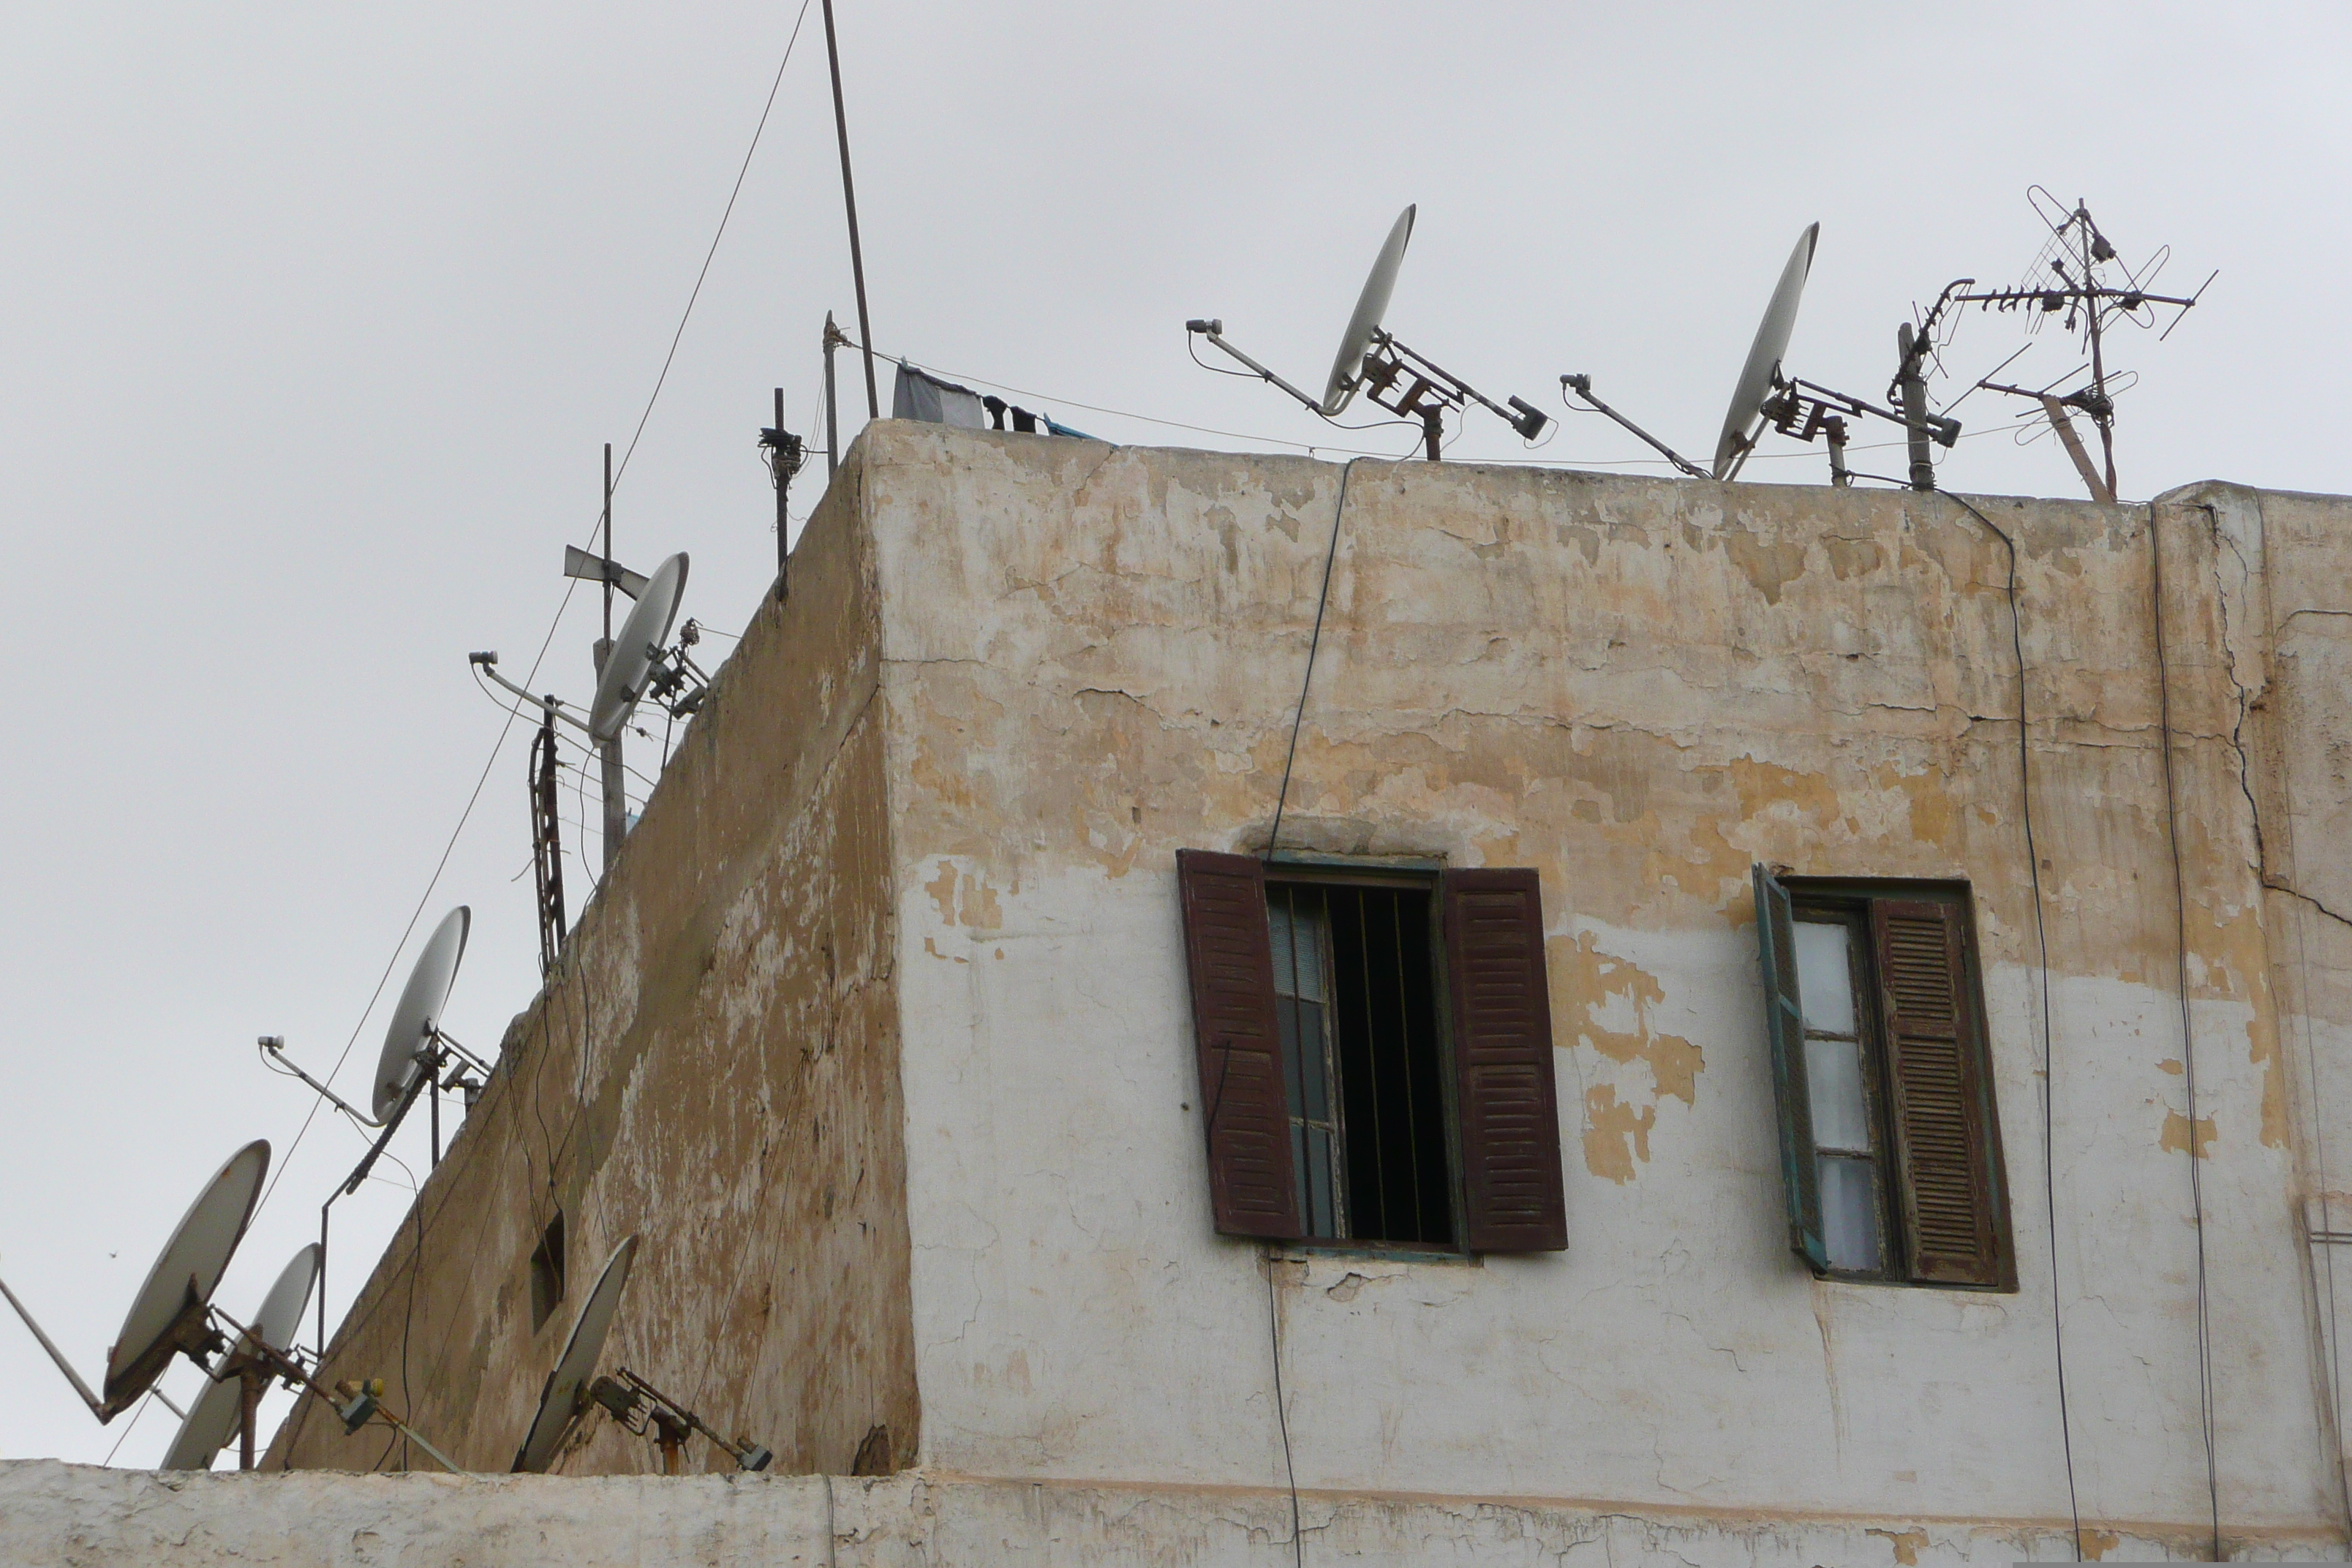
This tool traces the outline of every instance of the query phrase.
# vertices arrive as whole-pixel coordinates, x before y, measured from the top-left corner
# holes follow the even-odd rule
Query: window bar
[[[1403,894],[1389,894],[1398,990],[1398,1016],[1401,1049],[1400,1065],[1405,1075],[1413,1240],[1429,1240],[1427,1218],[1423,1209],[1422,1149],[1418,1100],[1411,1068],[1415,1057],[1411,1031],[1412,1009],[1404,987],[1406,962],[1402,948]]]

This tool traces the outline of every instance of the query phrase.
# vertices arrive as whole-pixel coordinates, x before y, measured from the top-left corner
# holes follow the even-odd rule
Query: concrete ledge
[[[489,1568],[641,1568],[684,1563],[825,1568],[954,1568],[1002,1563],[1158,1565],[1270,1564],[1293,1562],[1289,1496],[1280,1490],[1020,1480],[913,1472],[889,1478],[367,1475],[321,1471],[163,1474],[37,1461],[0,1463],[0,1562],[23,1568],[132,1563],[162,1568],[268,1568],[296,1564]],[[1675,1563],[1680,1568],[1805,1568],[1824,1563],[1929,1565],[2074,1560],[2070,1532],[2057,1521],[1863,1520],[1793,1514],[1748,1517],[1528,1500],[1308,1492],[1299,1501],[1305,1557],[1367,1565],[1474,1561],[1483,1565]],[[2084,1556],[2133,1561],[2201,1560],[2203,1537],[2193,1524],[2086,1527]],[[2334,1540],[2281,1534],[2231,1537],[2224,1544],[2233,1561],[2340,1561]]]

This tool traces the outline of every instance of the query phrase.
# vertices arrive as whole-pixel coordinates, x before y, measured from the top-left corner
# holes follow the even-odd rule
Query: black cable
[[[2218,1506],[2218,1472],[2214,1426],[2207,1260],[2197,1126],[2197,1095],[2193,1035],[2188,986],[2185,876],[2178,824],[2169,714],[2168,653],[2163,624],[2164,607],[2160,535],[2156,504],[2148,503],[2154,629],[2159,702],[2159,731],[2163,755],[2168,834],[2176,898],[2177,988],[2183,1040],[2183,1073],[2187,1104],[2187,1135],[2196,1250],[2196,1310],[2201,1433],[2206,1451],[2213,1561],[2221,1561]]]
[[[2076,1562],[2083,1561],[2082,1525],[2071,1441],[2071,1420],[2065,1377],[2054,1190],[2054,1070],[2048,952],[2039,858],[2032,820],[2027,697],[2027,668],[2022,647],[2018,593],[2018,558],[2014,540],[1971,503],[1951,492],[1940,492],[1971,514],[2004,545],[2008,560],[2007,590],[2018,682],[2018,752],[2022,823],[2035,920],[2042,1047],[2043,1115],[2042,1140],[2045,1183],[2045,1209],[2052,1271],[2052,1318],[2062,1438]]]
[[[1286,1419],[1283,1384],[1278,1308],[1274,1278],[1277,1261],[1270,1253],[1265,1259],[1269,1302],[1269,1323],[1276,1414],[1286,1467],[1293,1529],[1294,1563],[1303,1565],[1303,1542],[1297,1486]]]
[[[1349,484],[1357,458],[1350,458],[1343,468],[1332,531],[1325,565],[1307,666],[1294,721],[1277,804],[1264,859],[1270,863],[1275,855],[1304,710],[1318,651],[1336,552],[1344,518],[1344,509]]]

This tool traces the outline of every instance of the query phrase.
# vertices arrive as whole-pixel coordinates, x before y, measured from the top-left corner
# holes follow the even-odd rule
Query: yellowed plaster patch
[[[1586,1092],[1586,1126],[1583,1136],[1586,1164],[1591,1173],[1622,1184],[1634,1179],[1636,1161],[1647,1163],[1649,1156],[1648,1134],[1655,1121],[1655,1107],[1637,1108],[1618,1103],[1613,1088],[1602,1083]]]
[[[2168,1058],[2158,1063],[2158,1070],[2173,1076],[2181,1076],[2184,1071],[2184,1064],[2178,1058]]]
[[[1702,1050],[1686,1038],[1654,1030],[1649,1010],[1664,1003],[1663,987],[1654,976],[1633,963],[1601,951],[1593,935],[1587,931],[1573,938],[1554,937],[1546,943],[1555,970],[1564,972],[1565,985],[1555,985],[1556,992],[1575,997],[1583,1013],[1577,1041],[1620,1063],[1644,1062],[1650,1067],[1657,1094],[1683,1099],[1686,1105],[1695,1105],[1696,1079],[1705,1066]],[[1610,1023],[1623,1013],[1631,1027],[1612,1027]]]
[[[1907,803],[1911,832],[1916,840],[1938,847],[1948,847],[1953,828],[1952,805],[1940,773],[1931,771],[1906,775],[1890,763],[1874,769],[1870,781],[1883,791],[1899,792]]]
[[[1727,770],[1740,800],[1743,817],[1754,819],[1777,807],[1786,807],[1824,827],[1843,820],[1843,811],[1838,794],[1826,774],[1800,773],[1747,756],[1732,760]]]
[[[2086,1528],[2082,1534],[2083,1550],[2086,1561],[2104,1561],[2107,1553],[2122,1544],[2119,1533]]]
[[[1927,1537],[1923,1530],[1916,1528],[1898,1532],[1876,1528],[1867,1528],[1864,1533],[1886,1539],[1892,1547],[1895,1563],[1905,1568],[1916,1568],[1919,1551],[1927,1544]]]
[[[2190,1124],[2187,1117],[2179,1112],[2168,1110],[2159,1142],[2161,1148],[2169,1152],[2189,1152]],[[2216,1136],[2214,1118],[2198,1118],[2195,1126],[2195,1158],[2205,1159],[2210,1158],[2210,1145]]]

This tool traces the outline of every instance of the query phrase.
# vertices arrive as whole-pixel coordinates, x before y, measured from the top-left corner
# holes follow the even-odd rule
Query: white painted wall
[[[1340,470],[1301,461],[1154,453],[880,426],[866,437],[865,484],[883,593],[923,1465],[952,1475],[1249,1489],[1287,1484],[1274,1402],[1276,1324],[1296,1480],[1311,1490],[1771,1521],[1868,1516],[1900,1530],[1979,1521],[2023,1550],[2071,1521],[2052,1321],[2053,1206],[2074,1474],[2090,1544],[2160,1538],[2193,1551],[2207,1521],[2189,1163],[2166,1132],[2185,1102],[2146,580],[2147,512],[2059,502],[1988,503],[2020,539],[2059,1092],[2052,1178],[2042,1154],[2040,999],[2016,775],[2015,683],[2000,550],[1944,499],[1360,464],[1284,838],[1539,868],[1544,876],[1571,1246],[1566,1254],[1430,1263],[1335,1253],[1277,1258],[1211,1234],[1172,851],[1262,845],[1297,696]],[[2021,1290],[2006,1296],[1815,1281],[1785,1248],[1746,877],[1750,858],[1819,875],[1966,876],[1975,886]],[[2212,1120],[2202,1226],[2224,1530],[2262,1553],[2342,1537],[2343,1506],[2309,1256],[2297,1230],[2308,1107],[2284,1093],[2270,942],[2232,750],[2227,652],[2197,630],[2246,595],[2187,513],[2168,516],[2174,725],[2189,869],[2200,1119]],[[1671,1038],[1702,1053],[1687,1099],[1659,1074],[1654,1047]],[[1595,1104],[1643,1121],[1612,1147]]]

